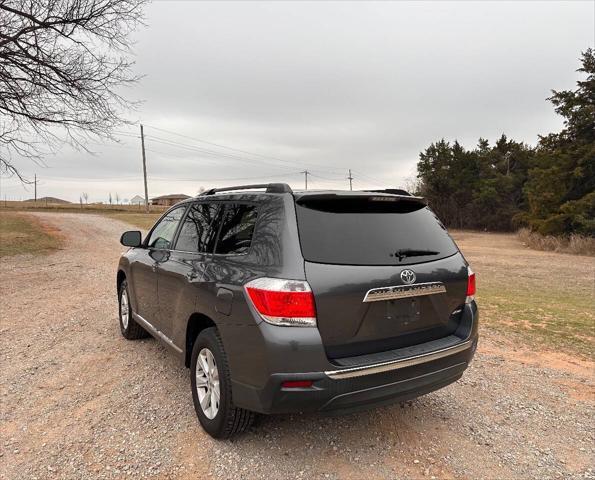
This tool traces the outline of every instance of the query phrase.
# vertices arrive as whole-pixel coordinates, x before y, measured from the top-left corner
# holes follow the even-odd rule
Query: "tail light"
[[[313,293],[309,285],[306,281],[269,278],[258,278],[247,283],[244,287],[254,307],[265,321],[274,325],[287,326],[304,326],[308,327],[316,325],[316,313]]]
[[[468,276],[466,296],[466,303],[469,303],[474,300],[474,297],[476,293],[476,276],[474,272],[472,271],[470,267],[468,267]]]

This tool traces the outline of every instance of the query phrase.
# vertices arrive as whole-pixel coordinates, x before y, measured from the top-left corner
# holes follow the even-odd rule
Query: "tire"
[[[214,438],[225,439],[243,432],[248,429],[255,419],[255,413],[244,409],[235,407],[232,398],[230,374],[228,363],[219,333],[215,327],[205,329],[201,332],[194,343],[191,360],[191,382],[193,402],[197,416],[204,430]],[[216,396],[217,387],[219,394],[219,402],[215,400],[216,410],[212,409],[213,400]],[[212,371],[211,376],[205,373],[205,360],[207,360],[207,367]],[[199,396],[202,396],[206,409],[202,406]],[[208,402],[209,394],[212,401]],[[214,373],[212,368],[214,363]]]
[[[134,340],[148,337],[150,335],[132,318],[132,311],[130,303],[130,297],[126,279],[121,284],[118,294],[119,312],[119,319],[120,331],[125,338],[129,340]]]

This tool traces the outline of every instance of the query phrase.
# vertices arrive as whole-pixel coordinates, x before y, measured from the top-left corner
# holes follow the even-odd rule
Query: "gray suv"
[[[213,437],[225,438],[248,429],[256,413],[270,414],[311,411],[334,414],[410,399],[445,386],[460,378],[474,355],[478,337],[478,313],[475,301],[475,275],[440,221],[421,198],[400,190],[368,191],[293,191],[285,183],[213,189],[172,207],[160,218],[143,241],[140,231],[124,232],[120,243],[131,248],[120,258],[117,275],[120,328],[125,339],[137,339],[151,334],[172,350],[191,371],[191,387],[195,410],[204,429]]]

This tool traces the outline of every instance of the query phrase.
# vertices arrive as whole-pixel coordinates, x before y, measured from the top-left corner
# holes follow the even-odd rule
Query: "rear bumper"
[[[400,351],[387,352],[362,359],[366,363],[345,362],[341,365],[326,363],[320,370],[303,373],[287,372],[271,373],[262,388],[256,388],[233,380],[234,403],[244,408],[267,414],[302,412],[320,412],[328,414],[342,414],[381,405],[408,400],[441,388],[459,379],[473,358],[477,345],[477,309],[474,303],[465,307],[465,321],[459,334],[445,339],[406,349],[407,356]],[[313,382],[311,388],[283,388],[283,381],[308,380]]]

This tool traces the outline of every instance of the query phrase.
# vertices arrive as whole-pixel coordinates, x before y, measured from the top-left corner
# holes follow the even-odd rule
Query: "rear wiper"
[[[407,257],[422,256],[433,255],[437,255],[441,252],[430,250],[404,249],[400,249],[395,252],[395,255],[398,259],[400,261]]]

